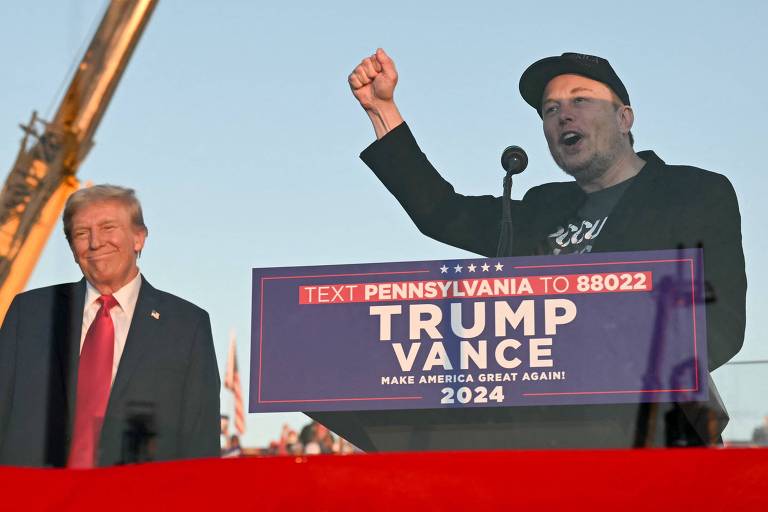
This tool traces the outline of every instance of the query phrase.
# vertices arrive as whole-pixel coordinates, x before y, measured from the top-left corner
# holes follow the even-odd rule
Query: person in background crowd
[[[768,414],[764,418],[764,423],[754,429],[752,437],[752,442],[757,445],[762,446],[768,446]]]
[[[229,442],[229,446],[225,452],[222,457],[229,458],[239,457],[243,455],[243,451],[241,447],[240,442],[239,436],[233,434],[230,438]]]
[[[221,453],[224,454],[229,448],[229,425],[230,421],[229,416],[225,414],[220,414],[220,443]]]

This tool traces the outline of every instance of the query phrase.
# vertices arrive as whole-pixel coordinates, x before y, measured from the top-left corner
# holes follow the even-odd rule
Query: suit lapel
[[[142,282],[139,294],[123,352],[110,395],[107,416],[113,404],[127,389],[132,376],[145,354],[151,350],[155,340],[155,332],[159,324],[158,320],[152,314],[158,310],[159,299],[156,290],[142,277]]]
[[[61,312],[60,323],[56,330],[62,334],[57,337],[56,350],[63,380],[62,384],[67,402],[68,418],[68,431],[71,431],[74,419],[77,388],[79,357],[84,305],[86,288],[84,279],[78,282],[62,288],[58,299],[62,302],[55,309]]]

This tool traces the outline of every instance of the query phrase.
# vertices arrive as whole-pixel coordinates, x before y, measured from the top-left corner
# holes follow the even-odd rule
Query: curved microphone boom
[[[526,169],[528,162],[528,158],[526,152],[518,146],[513,145],[506,148],[503,152],[501,158],[501,165],[506,172],[513,175],[521,173]]]
[[[528,162],[528,157],[524,150],[518,146],[509,146],[503,152],[501,158],[501,164],[506,172],[503,182],[502,211],[502,219],[500,229],[500,234],[497,247],[497,256],[503,257],[511,254],[512,250],[513,234],[513,230],[511,210],[512,209],[511,200],[512,176],[523,172],[527,166]]]

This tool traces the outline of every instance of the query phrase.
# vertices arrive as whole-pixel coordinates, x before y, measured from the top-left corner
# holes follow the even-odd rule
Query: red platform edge
[[[768,449],[731,449],[440,452],[335,456],[282,457],[195,460],[84,470],[40,469],[0,467],[1,510],[29,510],[76,511],[100,509],[114,511],[165,510],[295,510],[434,510],[539,508],[545,510],[566,506],[567,510],[609,506],[623,510],[667,510],[677,506],[698,507],[702,510],[768,510]]]

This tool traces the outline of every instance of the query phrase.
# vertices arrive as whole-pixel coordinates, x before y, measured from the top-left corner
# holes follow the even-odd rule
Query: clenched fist
[[[376,53],[363,59],[348,77],[348,82],[355,97],[366,111],[371,119],[378,138],[389,132],[393,128],[403,122],[395,104],[393,97],[398,78],[394,63],[384,50],[379,48]]]

